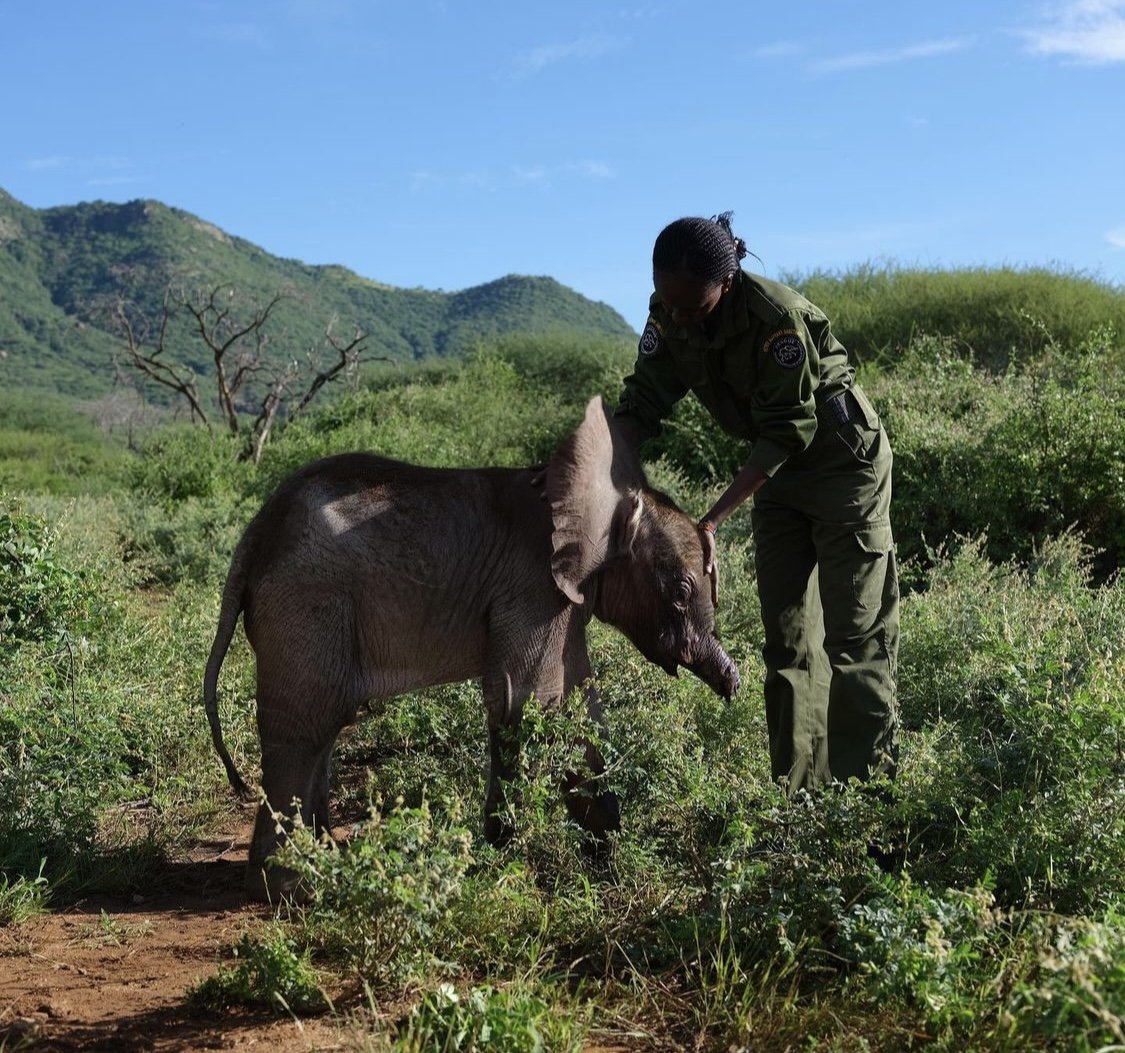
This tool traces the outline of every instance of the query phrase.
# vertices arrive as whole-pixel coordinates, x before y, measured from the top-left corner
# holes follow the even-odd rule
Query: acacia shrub
[[[1103,331],[1077,352],[1056,354],[994,376],[974,369],[970,362],[931,341],[917,341],[895,374],[878,374],[865,384],[879,408],[895,450],[893,519],[901,555],[909,559],[951,535],[987,535],[988,553],[998,563],[1012,557],[1026,560],[1042,541],[1074,527],[1095,551],[1098,572],[1103,578],[1120,565],[1125,549],[1125,378],[1109,367],[1110,335]]]
[[[1057,345],[1050,353],[995,374],[979,369],[946,341],[920,338],[904,353],[896,370],[869,370],[859,378],[876,405],[890,437],[895,456],[892,516],[900,558],[926,558],[928,547],[954,535],[987,535],[988,554],[999,563],[1013,557],[1026,560],[1043,540],[1072,528],[1080,531],[1094,551],[1096,572],[1103,579],[1121,565],[1125,542],[1125,372],[1113,368],[1116,336],[1104,327],[1089,334],[1079,348],[1067,351]],[[730,480],[749,455],[749,444],[722,434],[694,397],[682,399],[660,436],[645,449],[646,456],[661,458],[696,487],[716,487]]]
[[[1091,588],[1087,553],[1073,536],[1045,541],[1028,567],[992,564],[979,541],[939,555],[924,590],[911,595],[904,607],[899,672],[900,706],[910,752],[905,753],[901,779],[904,832],[917,876],[961,888],[991,872],[1000,905],[1083,913],[1107,908],[1120,894],[1120,876],[1125,863],[1125,711],[1119,687],[1125,677],[1125,584],[1119,579]]]
[[[579,422],[573,408],[528,380],[506,359],[488,349],[472,355],[457,369],[443,370],[440,383],[404,372],[402,381],[346,395],[334,407],[291,423],[277,442],[266,448],[254,488],[262,497],[293,471],[316,458],[353,450],[363,450],[414,463],[440,467],[517,467],[545,461],[565,434]]]

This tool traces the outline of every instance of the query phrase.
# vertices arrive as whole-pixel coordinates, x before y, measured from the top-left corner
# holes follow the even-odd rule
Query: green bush
[[[212,753],[199,704],[200,663],[214,631],[218,590],[194,591],[184,586],[172,597],[132,589],[115,540],[119,522],[108,516],[106,499],[78,502],[38,501],[52,520],[31,519],[52,541],[45,555],[65,577],[64,602],[39,606],[51,616],[36,623],[37,631],[7,636],[4,659],[0,664],[0,872],[33,880],[46,857],[44,873],[54,888],[120,888],[143,878],[171,847],[193,836],[214,806],[209,791],[226,783]],[[227,742],[241,755],[252,732],[252,708],[245,705],[226,718]],[[224,678],[243,699],[251,694],[245,645],[240,642],[233,650]],[[58,596],[41,588],[34,595]]]
[[[977,542],[940,557],[928,578],[928,588],[904,606],[898,685],[904,726],[916,736],[900,777],[918,872],[944,884],[968,886],[989,870],[995,875],[997,899],[1005,906],[1031,905],[1078,912],[1105,906],[1120,894],[1120,874],[1125,866],[1125,780],[1121,684],[1125,678],[1125,584],[1119,580],[1091,589],[1084,550],[1072,537],[1046,542],[1029,568],[992,565]]]
[[[254,466],[240,459],[241,441],[233,435],[211,436],[203,428],[169,427],[153,435],[132,464],[129,476],[131,495],[119,502],[120,525],[119,532],[123,555],[139,585],[169,585],[179,582],[221,582],[243,529],[257,510],[257,498],[253,496]]]
[[[1016,958],[1006,1004],[1001,1015],[999,1034],[1014,1048],[1034,1042],[1084,1053],[1103,1053],[1125,1047],[1125,919],[1113,913],[1103,920],[1055,918],[1033,915],[1023,919],[1018,941],[1023,957]]]
[[[108,436],[98,429],[88,413],[73,401],[56,396],[7,390],[0,394],[0,489],[18,493],[85,494],[104,493],[118,485],[128,454],[123,440]]]
[[[133,491],[165,509],[188,499],[210,499],[225,492],[243,490],[253,472],[253,465],[239,459],[242,449],[240,438],[224,433],[213,435],[200,426],[177,425],[164,428],[151,435],[131,465],[129,484]]]
[[[574,1053],[583,1047],[588,1025],[584,1019],[562,1009],[557,999],[548,1000],[536,993],[489,986],[475,987],[460,993],[451,984],[443,984],[423,998],[400,1028],[392,1049],[409,1053],[469,1053],[474,1050],[501,1053]]]
[[[817,272],[788,279],[831,318],[834,329],[859,362],[881,361],[901,369],[900,357],[919,336],[945,338],[987,368],[1002,371],[1013,358],[1037,357],[1055,344],[1068,348],[1079,347],[1091,331],[1109,325],[1119,334],[1125,334],[1125,294],[1122,289],[1079,273],[1038,268],[976,268],[937,270],[867,264],[841,272]]]
[[[1113,335],[1103,328],[1089,333],[1076,350],[1064,351],[1054,342],[1050,352],[994,375],[976,368],[971,359],[951,350],[947,340],[917,339],[902,355],[895,372],[871,372],[861,378],[888,430],[895,456],[892,515],[900,558],[923,557],[928,549],[955,534],[988,536],[989,554],[995,561],[1029,558],[1036,545],[1071,528],[1078,530],[1095,550],[1097,573],[1105,579],[1125,557],[1125,373],[1114,367]],[[660,458],[696,486],[724,486],[748,458],[749,444],[723,434],[694,397],[681,400],[661,435],[644,449],[647,457]]]
[[[529,385],[581,413],[589,399],[600,393],[614,405],[619,395],[622,376],[631,371],[637,353],[634,341],[587,337],[579,342],[574,335],[544,335],[529,336],[497,336],[477,350],[476,355],[494,355],[509,363]]]
[[[1106,347],[1097,341],[1080,355],[1061,355],[995,376],[981,373],[967,361],[918,342],[904,358],[902,373],[877,377],[867,385],[885,421],[895,451],[893,516],[901,556],[909,558],[955,534],[987,534],[992,559],[1028,558],[1036,545],[1071,528],[1080,531],[1097,553],[1099,573],[1107,577],[1125,555],[1125,387],[1110,367]]]
[[[84,608],[90,598],[78,573],[61,563],[55,555],[55,533],[41,520],[25,513],[15,504],[5,501],[0,504],[0,655],[10,652],[23,641],[59,641],[70,628],[79,628],[84,614]]]
[[[436,820],[425,800],[418,809],[398,804],[385,814],[372,804],[366,824],[343,846],[327,838],[318,839],[300,822],[275,857],[277,864],[294,870],[308,897],[298,916],[303,940],[333,956],[372,985],[402,980],[428,966],[439,950],[434,938],[461,891],[463,875],[471,861],[469,833],[456,824],[456,815]]]
[[[300,953],[295,949],[292,938],[276,922],[258,933],[244,935],[232,951],[237,963],[221,965],[216,975],[200,981],[189,990],[188,999],[196,1005],[217,1012],[233,1005],[264,1006],[277,1012],[312,1013],[325,1011],[328,1004],[307,953]]]
[[[519,467],[547,459],[563,436],[577,424],[580,416],[556,396],[532,385],[511,363],[490,351],[483,351],[470,357],[439,384],[405,371],[402,383],[346,395],[334,406],[289,424],[280,440],[265,449],[255,490],[262,497],[293,471],[316,458],[351,450],[364,450],[400,460],[439,467]]]
[[[992,895],[981,886],[964,891],[949,889],[938,895],[904,877],[900,880],[885,878],[883,890],[847,910],[841,917],[834,946],[856,972],[854,985],[864,999],[878,1005],[891,1001],[919,1007],[936,1032],[953,1025],[971,1025],[979,1009],[980,965],[996,942],[998,919],[992,909]]]

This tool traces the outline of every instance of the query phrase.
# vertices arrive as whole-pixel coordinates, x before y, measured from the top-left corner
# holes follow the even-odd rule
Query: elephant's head
[[[559,588],[573,603],[592,602],[596,616],[620,628],[647,658],[674,676],[680,666],[691,670],[718,693],[728,699],[739,687],[738,669],[717,640],[709,580],[704,569],[702,543],[695,523],[666,496],[647,487],[640,461],[630,444],[622,438],[603,399],[597,397],[589,402],[583,422],[553,456],[546,476],[553,523],[552,573]]]

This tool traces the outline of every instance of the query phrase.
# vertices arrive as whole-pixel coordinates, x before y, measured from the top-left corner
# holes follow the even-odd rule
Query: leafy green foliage
[[[793,276],[788,280],[828,315],[839,338],[861,363],[900,366],[900,355],[920,338],[945,338],[961,353],[992,370],[1003,370],[1011,361],[1037,357],[1056,341],[1066,347],[1078,346],[1092,332],[1107,325],[1119,334],[1125,333],[1125,299],[1120,288],[1080,273],[1039,268],[975,268],[940,270],[866,264],[841,272],[821,272]]]
[[[50,897],[50,891],[47,879],[42,875],[42,862],[40,871],[33,879],[21,875],[13,879],[0,872],[0,927],[17,924],[44,912]]]
[[[263,1006],[278,1012],[305,1013],[322,1012],[328,1004],[307,954],[296,951],[291,937],[275,922],[259,933],[244,935],[232,951],[236,960],[234,965],[222,964],[215,975],[202,980],[192,987],[188,997],[197,1006],[216,1011],[235,1005]]]
[[[967,360],[949,356],[947,346],[923,341],[903,358],[910,384],[881,375],[868,386],[882,412],[895,452],[895,523],[901,551],[908,556],[922,554],[925,545],[957,533],[971,535],[986,533],[992,559],[1028,558],[1035,545],[1074,526],[1098,552],[1103,574],[1120,565],[1125,549],[1125,385],[1113,367],[1110,334],[1096,332],[1078,350],[1054,354],[998,376],[981,375]]]
[[[22,641],[58,640],[63,635],[72,618],[80,613],[84,598],[79,576],[60,562],[54,551],[54,535],[43,521],[23,513],[15,505],[0,506],[0,655],[10,651]]]
[[[1119,580],[1098,588],[1089,587],[1085,553],[1072,537],[1046,543],[1031,569],[990,564],[978,544],[967,544],[940,561],[931,573],[928,589],[914,598],[904,617],[899,682],[904,723],[918,732],[918,766],[906,779],[917,795],[906,807],[920,875],[954,884],[970,882],[988,870],[994,874],[997,898],[1005,906],[1033,906],[1080,912],[1107,906],[1120,896],[1120,872],[1125,863],[1125,780],[1121,685],[1125,671],[1125,590]]]
[[[397,1036],[392,1048],[397,1051],[455,1053],[486,1050],[498,1053],[568,1053],[581,1049],[586,1030],[583,1022],[536,994],[509,988],[475,987],[460,993],[451,984],[441,984],[415,1007]]]
[[[164,852],[191,835],[212,808],[205,789],[222,785],[222,772],[211,769],[206,730],[198,720],[199,654],[207,649],[214,624],[216,596],[183,590],[170,600],[135,591],[116,542],[119,524],[104,498],[86,503],[44,503],[42,518],[20,513],[32,524],[50,523],[50,544],[36,562],[41,582],[63,581],[64,589],[37,588],[33,595],[52,601],[37,606],[38,618],[18,635],[7,634],[5,659],[0,665],[0,873],[32,879],[41,871],[54,888],[91,886],[106,889],[128,887],[150,875]],[[251,711],[246,706],[227,723],[228,740],[238,751],[249,735]],[[231,660],[232,673],[238,669],[239,647]]]
[[[964,335],[916,337],[864,376],[896,447],[896,526],[906,564],[899,680],[902,727],[900,774],[893,786],[831,787],[787,801],[769,781],[752,538],[742,511],[723,526],[721,632],[747,686],[727,705],[689,675],[673,681],[612,630],[594,622],[588,633],[605,728],[589,723],[577,698],[555,711],[531,703],[517,743],[520,774],[505,794],[514,840],[500,851],[460,825],[482,800],[487,743],[478,684],[455,684],[380,702],[340,743],[336,815],[366,814],[370,799],[403,800],[333,848],[299,829],[287,852],[314,898],[241,947],[214,998],[298,1007],[297,990],[365,988],[370,1016],[355,1044],[374,1049],[566,1048],[581,1041],[656,1048],[1099,1049],[1123,1043],[1121,884],[1125,847],[1125,583],[1112,572],[1121,550],[1121,340],[1075,306],[1075,327],[1040,325],[1017,312],[1018,339],[995,361],[967,354]],[[0,909],[48,886],[56,902],[81,887],[134,887],[164,855],[226,807],[225,786],[198,705],[200,667],[212,636],[221,582],[237,533],[282,476],[310,458],[357,447],[432,464],[529,464],[547,458],[596,390],[611,396],[634,351],[616,340],[492,339],[463,359],[373,369],[358,389],[282,428],[259,467],[240,463],[235,445],[182,428],[152,434],[93,498],[26,494],[6,509],[18,542],[43,551],[11,565],[33,568],[20,610],[45,612],[7,638],[0,690]],[[686,399],[650,462],[650,479],[696,515],[706,510],[745,451],[725,442]],[[559,788],[594,739],[608,763],[603,785],[620,795],[623,828],[599,856],[569,818]],[[253,660],[240,633],[223,674],[224,733],[241,767],[254,771]],[[6,423],[34,435],[28,416]]]
[[[202,429],[180,426],[165,429],[152,435],[128,473],[132,499],[122,503],[121,539],[124,557],[142,583],[168,585],[181,581],[205,582],[225,574],[232,551],[246,524],[256,511],[247,492],[252,487],[251,467],[239,458],[239,441],[230,435],[212,436]]]
[[[1085,1053],[1107,1051],[1125,1045],[1125,919],[1113,913],[1103,920],[1072,919],[1031,916],[1019,934],[1020,957],[1015,959],[1013,984],[1001,1022],[1013,1047],[1024,1041],[1043,1041]]]
[[[398,803],[384,814],[375,804],[370,807],[367,821],[343,847],[330,839],[317,837],[300,823],[275,856],[277,863],[295,872],[308,898],[300,913],[304,938],[329,951],[370,983],[401,981],[429,962],[435,951],[435,936],[461,891],[462,878],[471,860],[469,834],[456,824],[456,816],[435,819],[427,800],[415,809]]]
[[[72,495],[83,493],[103,493],[117,485],[127,454],[124,443],[98,429],[94,421],[94,407],[79,408],[64,398],[7,391],[0,395],[0,489],[15,493],[34,492]]]
[[[858,969],[856,980],[864,996],[877,1004],[889,999],[922,1006],[930,1019],[940,1027],[971,1023],[977,1009],[975,991],[981,959],[986,955],[997,924],[990,893],[980,886],[963,891],[952,888],[938,895],[906,879],[885,879],[885,891],[851,908],[841,918],[836,943],[842,955]]]

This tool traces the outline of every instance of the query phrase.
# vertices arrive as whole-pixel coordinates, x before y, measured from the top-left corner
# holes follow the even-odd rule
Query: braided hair
[[[709,286],[722,283],[727,276],[738,270],[740,261],[748,254],[746,243],[734,235],[731,228],[732,212],[728,211],[708,219],[700,217],[685,217],[668,224],[657,237],[653,252],[653,271],[667,273],[683,271],[702,281]]]

